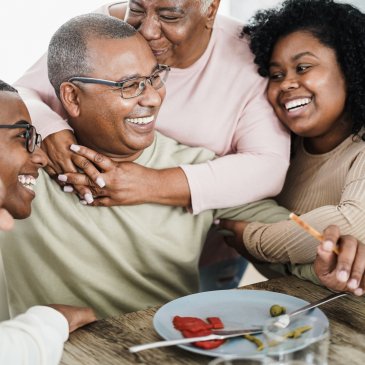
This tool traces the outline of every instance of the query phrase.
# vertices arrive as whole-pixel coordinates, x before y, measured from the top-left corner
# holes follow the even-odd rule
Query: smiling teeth
[[[36,184],[36,180],[33,176],[29,175],[18,175],[18,181],[26,188],[33,191]]]
[[[285,104],[285,108],[289,111],[293,109],[295,109],[299,107],[302,107],[310,103],[311,101],[311,99],[309,98],[301,98],[303,99],[298,99],[290,101]]]
[[[154,116],[148,116],[150,117],[134,118],[126,118],[126,121],[134,124],[143,125],[151,123],[154,120]]]

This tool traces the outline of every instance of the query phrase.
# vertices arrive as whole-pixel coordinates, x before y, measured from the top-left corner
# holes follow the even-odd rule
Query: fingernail
[[[347,271],[343,270],[341,270],[337,275],[337,279],[342,282],[346,282],[347,281],[349,276]]]
[[[354,292],[355,295],[358,296],[362,296],[364,294],[364,290],[360,288],[357,288]]]
[[[101,188],[105,187],[106,184],[103,178],[102,177],[98,177],[96,180],[96,184]]]
[[[67,181],[67,177],[68,176],[64,175],[60,174],[62,175],[58,175],[58,180],[63,181],[61,182],[66,182]]]
[[[87,205],[88,203],[84,200],[80,200],[80,203],[83,205]]]
[[[215,221],[214,219],[214,224],[217,225],[221,224],[220,223],[220,219],[216,219]]]
[[[92,196],[92,194],[88,193],[87,192],[84,196],[84,198],[88,204],[91,204],[94,200]]]
[[[354,289],[358,288],[358,281],[355,279],[351,279],[347,285],[349,287],[347,288]]]
[[[327,252],[331,252],[333,248],[334,244],[333,246],[333,242],[327,240],[323,242],[322,245],[323,250]]]
[[[75,144],[71,144],[70,149],[71,150],[75,152],[79,152],[80,150],[80,146]]]
[[[69,186],[67,185],[63,187],[63,191],[69,193],[73,192],[73,190],[74,190],[72,186]]]

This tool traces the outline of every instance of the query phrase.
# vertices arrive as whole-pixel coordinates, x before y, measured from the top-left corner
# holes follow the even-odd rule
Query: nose
[[[143,37],[148,41],[159,39],[161,35],[161,25],[157,15],[147,15],[142,21],[138,29],[138,30]]]
[[[147,81],[145,84],[145,88],[140,96],[139,104],[145,106],[149,106],[158,107],[160,106],[165,95],[165,87],[164,85],[158,89],[157,90],[152,86],[150,82]]]
[[[297,79],[294,77],[287,77],[282,81],[280,86],[283,91],[285,91],[298,88],[299,87],[299,83]]]
[[[31,159],[32,163],[38,166],[38,168],[42,168],[46,166],[48,162],[47,156],[43,150],[37,146],[36,147],[34,151],[31,155]]]

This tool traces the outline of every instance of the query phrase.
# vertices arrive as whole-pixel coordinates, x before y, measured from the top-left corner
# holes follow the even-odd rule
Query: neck
[[[195,62],[199,60],[202,55],[203,55],[207,48],[211,37],[212,31],[212,29],[206,29],[199,40],[199,43],[194,45],[191,50],[190,55],[189,57],[185,58],[180,61],[177,61],[173,66],[173,67],[182,69],[187,68],[194,64]]]
[[[351,135],[351,131],[352,127],[351,123],[342,121],[333,129],[329,132],[319,136],[307,138],[304,138],[304,146],[307,151],[312,154],[321,154],[328,153],[339,145],[347,138]]]

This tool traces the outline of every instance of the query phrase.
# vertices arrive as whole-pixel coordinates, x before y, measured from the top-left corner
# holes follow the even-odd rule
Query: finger
[[[358,243],[356,239],[352,236],[342,236],[339,241],[341,249],[339,254],[337,258],[336,273],[336,277],[338,281],[344,283],[348,281],[355,258],[357,250]]]
[[[225,229],[232,230],[233,232],[234,228],[234,223],[236,222],[229,220],[221,219],[219,223],[219,226]]]
[[[335,246],[340,238],[340,234],[341,235],[339,227],[335,225],[329,225],[323,232],[323,242],[327,242],[325,241],[332,242]]]
[[[360,283],[359,287],[356,289],[355,288],[354,294],[358,296],[360,296],[364,295],[365,291],[365,275],[363,275],[363,276]]]
[[[72,159],[75,164],[81,169],[82,169],[85,174],[100,187],[102,188],[106,185],[103,177],[100,172],[90,160],[82,156],[76,155],[72,158]]]
[[[357,245],[357,249],[356,254],[352,268],[350,276],[350,278],[347,285],[350,290],[355,290],[360,286],[362,278],[363,278],[365,270],[365,245],[362,245],[364,244],[358,242]]]
[[[93,203],[94,200],[93,195],[89,188],[83,185],[73,185],[74,190],[81,200],[85,201],[88,205]]]
[[[49,176],[53,179],[55,179],[57,177],[58,173],[51,165],[48,165],[44,167],[44,169]]]
[[[68,174],[64,174],[58,175],[58,180],[64,183],[70,184],[73,185],[78,185],[91,186],[95,185],[93,181],[85,174],[81,173],[66,173]]]
[[[246,223],[242,221],[222,220],[221,221],[219,225],[219,226],[223,228],[223,229],[227,229],[231,231],[236,235],[237,239],[242,239],[243,235],[244,228]]]
[[[70,146],[71,150],[79,155],[80,155],[88,159],[88,160],[93,162],[96,166],[105,171],[107,171],[113,167],[114,165],[113,161],[109,158],[84,146],[76,145],[74,144]]]
[[[107,197],[101,197],[103,198],[98,198],[94,199],[94,202],[90,205],[95,206],[103,206],[108,207],[116,205],[117,204],[114,204],[111,198]]]
[[[315,266],[317,275],[322,277],[326,276],[330,274],[335,270],[337,262],[337,257],[333,251],[334,244],[330,240],[326,240],[321,242],[317,249],[317,255],[315,261]]]

